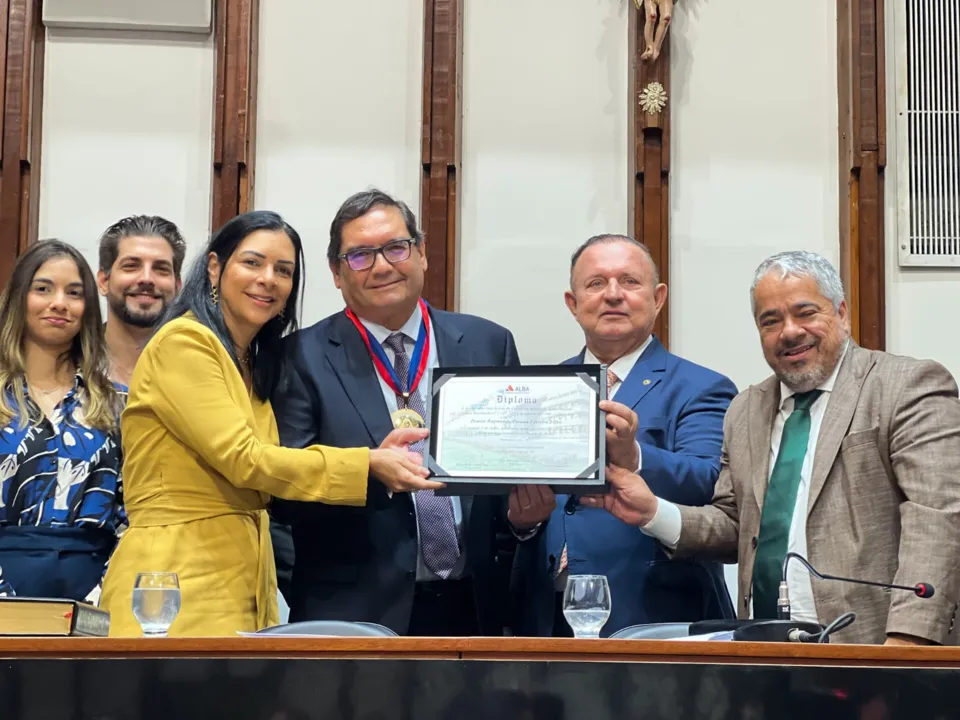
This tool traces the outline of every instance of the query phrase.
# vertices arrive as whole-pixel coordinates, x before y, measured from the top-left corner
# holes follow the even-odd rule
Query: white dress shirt
[[[806,521],[810,484],[818,437],[825,411],[844,357],[850,343],[845,347],[832,373],[818,388],[822,393],[810,408],[811,423],[806,454],[802,465],[800,482],[790,528],[787,551],[807,557]],[[800,563],[792,562],[788,570],[787,582],[790,598],[792,619],[817,623],[816,609],[810,576]],[[655,516],[641,531],[656,538],[670,549],[676,549],[682,529],[682,519],[678,506],[660,498]],[[794,391],[780,383],[780,407],[771,432],[771,447],[769,459],[768,480],[773,471],[779,451],[784,426],[794,408]]]
[[[408,357],[411,356],[421,327],[422,313],[418,304],[413,314],[398,331],[394,331],[361,318],[360,321],[374,338],[383,345],[387,338],[395,332],[402,332],[405,336],[404,344]],[[417,581],[433,581],[441,579],[428,569],[423,560],[419,536],[419,523],[417,523],[418,543]],[[377,372],[378,379],[389,412],[394,413],[398,409],[397,396]],[[427,363],[427,370],[438,367],[438,354],[433,326],[430,327],[430,345]],[[460,498],[451,497],[455,522],[459,536],[462,537],[462,526],[463,522]],[[462,547],[460,557],[451,574],[449,580],[462,578],[466,564],[466,553]],[[423,402],[424,408],[428,406],[426,395],[426,384],[422,378],[416,390]],[[388,346],[382,346],[392,366],[395,360],[395,353]],[[410,366],[409,373],[415,373],[417,369]],[[416,513],[416,502],[413,509]]]

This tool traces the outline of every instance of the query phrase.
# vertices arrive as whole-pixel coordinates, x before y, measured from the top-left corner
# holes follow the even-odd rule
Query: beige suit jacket
[[[933,584],[936,594],[927,600],[906,591],[890,590],[812,578],[817,615],[824,625],[848,610],[858,615],[853,625],[832,637],[833,642],[883,643],[888,633],[909,634],[943,644],[956,644],[958,633],[954,628],[960,591],[960,404],[957,383],[940,364],[863,349],[851,343],[842,364],[822,421],[813,465],[807,513],[808,559],[821,573],[912,586],[921,581]],[[762,507],[768,481],[772,428],[780,403],[780,383],[774,376],[738,394],[726,414],[721,470],[712,505],[704,507],[681,507],[682,531],[675,555],[739,563],[739,616],[748,617],[751,599],[752,577]]]

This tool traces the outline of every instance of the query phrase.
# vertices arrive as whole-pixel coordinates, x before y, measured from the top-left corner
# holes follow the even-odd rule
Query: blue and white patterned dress
[[[122,500],[121,453],[119,431],[106,432],[85,425],[83,414],[83,377],[78,372],[74,385],[55,409],[52,420],[44,416],[29,397],[36,419],[21,428],[18,416],[0,431],[0,595],[25,595],[37,597],[71,597],[80,601],[98,584],[117,537],[127,525]],[[126,388],[118,387],[122,399],[126,400]]]

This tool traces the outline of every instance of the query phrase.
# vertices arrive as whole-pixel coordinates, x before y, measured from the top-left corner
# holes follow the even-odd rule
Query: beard
[[[168,304],[166,299],[161,297],[160,309],[144,311],[136,309],[131,309],[127,302],[127,294],[118,295],[110,294],[107,299],[111,311],[123,324],[142,329],[146,329],[154,327],[160,319],[166,309]]]
[[[780,370],[775,373],[781,382],[796,393],[808,392],[822,385],[828,377],[832,374],[846,347],[849,336],[847,332],[841,332],[835,347],[835,352],[829,357],[825,357],[817,365],[794,371]],[[818,348],[821,347],[821,341],[818,340],[814,346]]]
[[[817,367],[795,372],[785,372],[778,373],[778,379],[785,385],[796,393],[806,392],[814,389],[820,386],[829,376],[833,369],[832,367],[828,369],[824,363]]]

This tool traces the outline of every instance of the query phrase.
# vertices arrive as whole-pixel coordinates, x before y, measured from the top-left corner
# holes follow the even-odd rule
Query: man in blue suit
[[[658,496],[692,505],[709,505],[719,473],[724,413],[737,391],[733,383],[724,376],[669,353],[651,332],[668,293],[647,248],[630,237],[604,234],[587,240],[571,257],[571,289],[565,295],[566,304],[584,331],[587,347],[567,363],[607,364],[610,401],[601,405],[608,413],[607,443],[611,458],[626,458]],[[571,635],[561,612],[563,587],[569,574],[600,574],[608,577],[612,598],[612,612],[602,632],[605,637],[625,627],[645,623],[717,619],[735,616],[720,564],[669,560],[654,539],[598,510],[579,506],[576,496],[559,495],[554,503],[534,496],[512,516],[515,526],[526,527],[544,518],[538,538],[519,545],[515,590],[521,632],[536,635]]]
[[[410,207],[375,189],[346,199],[333,221],[327,259],[347,307],[289,339],[289,383],[273,400],[282,445],[300,447],[316,444],[339,447],[378,446],[392,429],[425,418],[426,371],[439,366],[501,366],[520,365],[514,339],[508,330],[482,318],[430,308],[421,298],[427,264],[423,240]],[[502,635],[506,622],[509,582],[516,538],[507,527],[507,499],[498,496],[442,497],[427,491],[391,495],[380,482],[370,482],[365,507],[332,506],[319,503],[275,502],[274,518],[293,527],[294,557],[292,581],[285,591],[292,621],[320,619],[376,622],[405,635]]]

